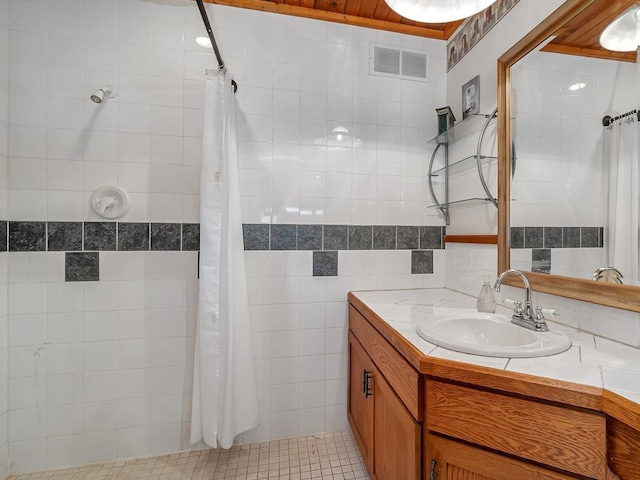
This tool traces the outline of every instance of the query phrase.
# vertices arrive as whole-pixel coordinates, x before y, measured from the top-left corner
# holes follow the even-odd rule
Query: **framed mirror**
[[[622,116],[617,124],[634,121],[637,135],[637,110],[640,106],[637,51],[617,52],[603,48],[599,42],[601,32],[617,18],[637,7],[636,0],[568,0],[498,60],[498,201],[498,267],[500,272],[510,268],[525,270],[534,290],[584,301],[640,312],[640,276],[638,272],[638,225],[628,225],[629,214],[638,219],[638,195],[635,190],[619,201],[614,198],[621,188],[613,180],[617,174],[626,179],[632,175],[611,168],[619,163],[611,159],[620,154],[619,138],[602,121]],[[610,249],[614,235],[635,247],[635,256],[618,258]],[[626,237],[610,223],[616,216],[616,203],[633,210],[624,214],[625,222],[618,222]],[[611,270],[597,272],[603,267],[614,267],[622,272],[624,285],[601,281],[616,280]],[[624,149],[623,156],[633,155],[638,164],[637,137],[634,154]],[[514,286],[521,286],[518,281],[509,279]]]

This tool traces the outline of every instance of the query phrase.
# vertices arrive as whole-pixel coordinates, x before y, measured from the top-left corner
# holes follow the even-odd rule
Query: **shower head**
[[[105,96],[108,98],[112,98],[116,96],[113,86],[107,86],[99,89],[94,92],[90,97],[93,102],[98,104],[103,102]]]

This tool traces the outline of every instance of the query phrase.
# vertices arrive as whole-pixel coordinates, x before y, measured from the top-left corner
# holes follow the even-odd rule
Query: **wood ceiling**
[[[462,22],[462,20],[443,24],[427,23],[421,23],[409,20],[399,15],[389,8],[383,0],[204,0],[210,3],[291,15],[359,26],[437,39],[446,40],[451,36]]]
[[[416,22],[402,17],[389,8],[384,0],[203,0],[211,3],[322,20],[443,40],[448,40],[464,20],[441,24]],[[596,0],[590,7],[559,30],[555,39],[541,50],[549,52],[636,62],[636,52],[613,52],[603,49],[599,44],[599,36],[606,26],[620,14],[635,4],[635,0]]]
[[[586,10],[558,30],[556,38],[542,49],[543,51],[592,57],[612,59],[632,62],[636,62],[636,52],[612,52],[601,47],[599,43],[599,37],[608,24],[625,11],[635,4],[635,0],[598,0]]]

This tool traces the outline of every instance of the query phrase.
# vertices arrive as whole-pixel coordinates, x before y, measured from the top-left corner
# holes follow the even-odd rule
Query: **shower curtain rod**
[[[214,36],[210,22],[204,5],[202,0],[196,0],[202,19],[206,29],[219,66],[219,70],[225,72],[226,68],[216,41]],[[234,90],[234,94],[237,90],[238,86],[234,79],[232,83]]]
[[[615,121],[628,117],[632,115],[636,115],[639,122],[640,120],[640,110],[636,109],[633,110],[628,112],[617,116],[616,117],[612,117],[608,115],[603,117],[602,121],[602,125],[605,127],[612,125]]]

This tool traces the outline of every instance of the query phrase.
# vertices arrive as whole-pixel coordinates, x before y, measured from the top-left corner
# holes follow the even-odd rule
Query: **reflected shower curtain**
[[[202,441],[214,448],[230,448],[237,435],[258,425],[257,393],[254,374],[241,218],[236,129],[236,105],[229,72],[207,71],[204,110],[200,219],[201,223],[200,244],[199,296],[195,350],[191,428],[191,443]]]
[[[636,115],[631,115],[623,119],[616,121],[613,126],[605,130],[605,151],[609,168],[609,202],[606,226],[608,235],[607,250],[608,265],[617,268],[623,275],[623,283],[631,285],[640,285],[639,248],[640,248],[638,231],[639,225],[640,178],[639,173],[639,144],[640,140],[639,125]]]

